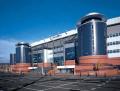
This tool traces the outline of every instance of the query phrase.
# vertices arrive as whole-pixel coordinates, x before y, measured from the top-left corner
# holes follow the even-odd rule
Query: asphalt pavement
[[[64,77],[48,76],[32,76],[26,75],[28,76],[20,75],[15,75],[8,73],[0,73],[0,91],[120,91],[120,76],[114,77],[105,78],[99,77],[95,78],[97,77],[77,77],[73,76],[69,77]]]

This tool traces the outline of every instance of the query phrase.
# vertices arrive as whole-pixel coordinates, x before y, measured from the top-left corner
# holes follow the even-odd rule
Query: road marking
[[[35,91],[39,91],[39,89],[34,89],[26,87],[23,87],[23,88]],[[41,91],[43,91],[42,89]]]
[[[97,88],[91,88],[91,90],[95,90]]]
[[[50,83],[55,83],[55,81],[46,81],[48,82],[42,82],[38,84]],[[38,82],[39,82],[39,81],[38,80]]]
[[[74,84],[71,86],[80,86],[78,85],[74,85]]]
[[[40,86],[44,86],[49,88],[62,88],[62,89],[71,89],[71,88],[67,88],[65,87],[64,88],[60,86],[56,86],[56,87],[55,86],[46,86],[46,85],[40,85]],[[35,85],[39,87],[39,85],[38,84],[32,84]],[[74,85],[74,86],[78,86],[78,85]],[[73,85],[72,85],[73,86]]]
[[[76,82],[72,82],[72,83],[59,85],[59,86],[49,88],[47,89],[43,89],[45,90],[49,90],[55,88],[60,88],[65,89],[61,86],[69,85],[74,83],[78,83]],[[70,88],[64,88],[67,89],[72,89]]]
[[[98,84],[97,86],[102,86],[102,84]]]
[[[109,83],[109,81],[106,81],[106,83]]]
[[[32,84],[39,87],[40,86],[51,87],[55,87],[53,86],[49,86],[43,85],[39,84],[41,85],[37,84]]]
[[[55,86],[57,87],[53,86],[52,86],[40,85],[40,86],[44,86],[50,88],[58,88],[67,89],[72,89],[70,88],[65,88],[67,87],[62,88],[64,87]],[[39,87],[39,85],[35,84],[32,85],[35,85]]]
[[[67,83],[76,83],[76,82],[64,82],[64,81],[48,81],[48,82],[42,82],[42,83],[34,83],[39,85],[43,85],[47,83],[49,85],[49,84],[53,84],[54,85],[54,84],[58,84],[58,85],[66,83],[67,84]],[[61,83],[61,82],[63,82]],[[78,82],[77,83],[78,83]]]
[[[72,89],[70,88],[63,87],[65,88],[61,87],[57,87],[59,88],[66,89]]]
[[[45,84],[50,85],[57,85],[55,84],[59,85],[62,83],[42,83],[44,84],[40,83],[34,83],[37,85],[47,85]]]
[[[105,85],[107,83],[102,83],[102,85]]]

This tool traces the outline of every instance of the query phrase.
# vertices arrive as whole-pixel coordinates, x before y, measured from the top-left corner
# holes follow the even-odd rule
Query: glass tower
[[[28,43],[21,42],[17,44],[16,45],[16,63],[30,63],[31,62],[31,58],[30,51],[31,51],[30,47]]]
[[[80,22],[79,22],[77,27],[78,29],[78,44],[79,52],[79,56],[83,56],[98,55],[106,55],[106,31],[107,33],[106,29],[107,31],[106,21],[105,17],[101,14],[97,13],[91,13],[82,18]]]

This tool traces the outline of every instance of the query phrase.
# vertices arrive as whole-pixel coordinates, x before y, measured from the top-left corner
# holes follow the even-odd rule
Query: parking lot
[[[39,77],[41,76],[36,77],[35,75],[35,77],[31,76],[20,76],[5,74],[0,77],[0,91],[120,91],[120,77],[104,78],[85,77],[82,78],[78,77],[65,77],[67,78],[61,77],[63,78],[57,77],[52,77],[48,76],[42,77],[44,76]]]
[[[25,90],[23,91],[39,91],[37,90],[46,91],[63,91],[78,90],[87,90],[94,89],[92,88],[98,85],[96,84],[83,83],[85,84],[82,83],[69,81],[68,81],[50,81],[46,82],[41,82],[43,83],[38,82],[28,86],[24,87],[24,89],[19,90],[21,91]]]
[[[35,83],[22,88],[23,89],[17,90],[20,91],[120,91],[120,86],[119,88],[120,84],[120,81],[118,84],[118,81],[111,81],[111,84],[110,81],[101,81],[103,82],[95,80],[94,81],[90,80],[86,81],[88,80],[85,81],[81,80],[71,80],[73,81],[69,80],[61,80],[63,81],[59,80],[52,80],[54,81],[49,81],[43,82],[39,81]],[[112,84],[113,83],[115,84]]]

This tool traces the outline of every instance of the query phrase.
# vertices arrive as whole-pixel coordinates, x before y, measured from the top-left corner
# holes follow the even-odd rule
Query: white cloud
[[[0,63],[1,63],[5,62],[3,63],[9,62],[10,57],[10,53],[15,53],[15,44],[19,41],[12,39],[6,40],[0,39]]]

